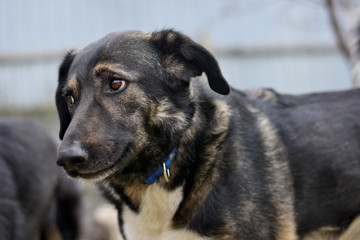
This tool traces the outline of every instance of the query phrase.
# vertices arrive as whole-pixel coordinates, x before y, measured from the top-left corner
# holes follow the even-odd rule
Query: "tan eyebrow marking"
[[[73,94],[77,96],[78,96],[79,92],[79,83],[78,83],[76,74],[75,74],[71,76],[68,82],[67,87],[68,90],[72,91]]]
[[[125,71],[122,69],[126,68],[120,64],[114,64],[108,63],[104,62],[106,63],[99,63],[94,67],[93,72],[93,76],[95,77],[102,72],[111,72],[115,74],[119,74],[128,80],[135,80],[137,74],[130,72]]]

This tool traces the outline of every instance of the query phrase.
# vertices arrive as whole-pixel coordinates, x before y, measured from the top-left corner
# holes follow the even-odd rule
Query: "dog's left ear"
[[[68,110],[68,106],[64,96],[63,95],[63,90],[66,84],[69,70],[72,63],[76,55],[74,51],[71,51],[67,53],[67,54],[64,58],[59,68],[58,83],[57,89],[56,92],[56,104],[59,117],[60,121],[60,125],[59,138],[62,140],[67,129],[71,121],[71,117],[69,112]]]
[[[160,53],[160,67],[166,72],[165,81],[171,86],[175,88],[185,84],[189,84],[191,76],[192,77],[200,76],[205,71],[210,88],[214,91],[221,94],[226,95],[230,93],[230,87],[229,85],[223,76],[219,67],[218,63],[212,54],[203,47],[196,43],[186,36],[178,32],[171,30],[165,30],[163,31],[152,33],[150,40],[155,46]]]

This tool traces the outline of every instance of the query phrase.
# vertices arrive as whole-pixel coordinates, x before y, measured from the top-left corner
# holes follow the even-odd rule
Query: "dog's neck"
[[[192,203],[196,202],[200,205],[207,196],[206,191],[202,186],[208,186],[208,182],[216,179],[216,173],[212,171],[217,161],[222,158],[217,150],[224,141],[227,136],[231,113],[227,104],[222,98],[216,98],[215,99],[204,101],[202,105],[196,106],[196,110],[193,117],[191,125],[183,134],[177,148],[179,155],[175,156],[170,168],[171,177],[168,183],[162,174],[156,179],[155,184],[168,191],[172,191],[180,186],[184,187],[184,198],[190,196],[196,199],[191,201]],[[157,165],[149,168],[146,174],[141,174],[134,172],[128,173],[125,175],[116,175],[100,183],[100,187],[108,199],[117,205],[124,202],[132,211],[138,212],[146,191],[151,186],[144,181],[152,171],[161,166]],[[182,201],[182,210],[178,212],[181,215],[187,214],[192,215],[194,206],[187,206],[186,201]],[[170,152],[164,154],[163,162],[168,158]],[[192,181],[186,181],[190,177]],[[201,195],[195,192],[203,193]]]
[[[169,182],[171,177],[170,172],[170,170],[171,164],[176,154],[179,155],[178,150],[177,152],[176,146],[172,151],[167,160],[162,162],[161,166],[160,166],[152,171],[144,181],[146,183],[150,185],[156,182],[157,180],[160,176],[164,176],[165,181],[168,182]]]

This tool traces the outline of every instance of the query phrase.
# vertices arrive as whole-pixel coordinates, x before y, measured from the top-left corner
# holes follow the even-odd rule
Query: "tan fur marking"
[[[340,236],[339,240],[351,240],[360,239],[360,215],[358,215],[345,232]]]
[[[169,44],[173,43],[174,42],[176,38],[176,34],[174,33],[169,33],[168,35],[167,33],[166,39]]]
[[[340,233],[340,229],[336,227],[328,227],[322,228],[309,234],[300,240],[355,240],[360,239],[360,215],[358,215],[353,221],[351,224],[344,232]]]
[[[76,74],[75,74],[71,76],[68,82],[68,86],[67,84],[69,90],[71,90],[76,97],[79,96],[79,88]]]
[[[171,123],[175,124],[173,125],[172,126],[175,131],[183,129],[186,126],[187,122],[185,115],[185,114],[179,111],[177,112],[172,112],[171,109],[175,107],[170,103],[168,99],[163,99],[165,100],[160,101],[156,107],[155,110],[155,114],[152,115],[156,117],[153,117],[152,120],[153,124],[158,125],[160,125],[164,123]]]
[[[204,158],[205,156],[208,160],[203,168],[206,172],[210,169],[216,159],[220,159],[223,157],[221,156],[217,156],[222,153],[218,151],[218,145],[219,145],[223,142],[226,135],[228,131],[228,129],[230,118],[230,114],[231,116],[230,110],[226,102],[219,100],[214,100],[213,103],[215,106],[215,111],[214,115],[216,116],[212,121],[209,127],[209,131],[214,135],[219,135],[216,141],[212,144],[208,144],[206,148],[206,152],[204,154]]]
[[[322,228],[309,234],[300,240],[339,240],[339,236],[338,229],[334,229],[326,227],[327,228]],[[353,240],[355,239],[350,239]]]
[[[107,62],[99,62],[93,69],[93,75],[95,78],[97,74],[101,72],[110,72],[117,73],[124,77],[127,80],[135,80],[138,74],[139,73],[126,71],[122,70],[127,68],[118,63],[115,64]]]
[[[111,169],[107,171],[105,171],[102,173],[93,178],[85,178],[79,177],[80,180],[81,178],[81,180],[86,182],[93,183],[101,181],[105,179],[109,176],[115,173],[117,171],[115,171]]]
[[[270,121],[265,115],[258,113],[257,123],[262,137],[265,150],[265,155],[269,166],[267,170],[268,180],[268,186],[271,192],[270,199],[273,205],[275,206],[277,213],[276,240],[294,240],[298,239],[296,232],[296,227],[294,213],[294,194],[292,184],[292,179],[287,160],[287,155],[284,146],[276,132],[275,128]]]
[[[136,206],[140,206],[142,201],[143,194],[146,190],[149,185],[145,184],[140,184],[135,187],[131,186],[129,187],[125,187],[124,190],[125,194],[131,199],[132,203]]]
[[[222,133],[227,132],[231,115],[231,111],[227,103],[226,102],[221,100],[215,99],[213,102],[216,108],[215,109],[215,116],[213,120],[213,127],[211,130],[214,135]]]
[[[207,144],[202,156],[205,158],[204,164],[199,167],[199,171],[195,174],[194,184],[191,189],[186,201],[182,203],[181,211],[177,213],[179,218],[192,219],[197,212],[197,210],[204,202],[213,188],[213,183],[216,182],[219,177],[219,172],[217,171],[219,162],[217,160],[222,158],[221,153],[217,149],[220,144],[221,145],[228,131],[228,127],[231,113],[226,102],[221,100],[214,100],[213,103],[215,107],[214,119],[208,124],[208,129],[211,134],[217,135],[217,140]],[[193,118],[193,125],[184,135],[179,151],[182,152],[186,152],[189,147],[189,143],[198,129],[205,126],[200,126],[202,123],[198,112],[196,112]],[[230,221],[227,226],[223,226],[230,232],[234,232],[234,228]],[[227,237],[223,237],[222,239],[227,239]]]
[[[276,104],[279,102],[279,98],[274,91],[267,89],[256,89],[250,93],[250,97],[256,99],[261,99],[264,101],[269,102],[275,105]]]
[[[174,75],[179,78],[186,77],[184,78],[189,78],[191,77],[191,73],[190,72],[186,67],[183,62],[178,59],[177,59],[175,55],[167,55],[166,58],[162,59],[160,66],[166,70],[164,71],[166,71]]]

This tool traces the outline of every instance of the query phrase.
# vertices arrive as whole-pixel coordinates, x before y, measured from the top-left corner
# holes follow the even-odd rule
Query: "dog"
[[[224,77],[214,56],[203,47],[181,33],[171,29],[149,33],[131,31],[112,33],[78,51],[69,51],[60,64],[56,101],[60,122],[59,136],[62,140],[57,162],[69,176],[96,183],[109,201],[114,204],[118,212],[119,225],[124,239],[183,239],[194,240],[217,239],[262,240],[267,239],[286,240],[323,238],[328,239],[359,239],[360,183],[360,89],[353,90],[293,96],[278,93],[270,89],[247,92],[231,89]]]
[[[80,193],[78,188],[74,181],[70,181],[62,171],[55,165],[58,147],[54,140],[43,130],[31,121],[20,118],[9,117],[0,119],[0,180],[1,184],[0,193],[0,239],[5,240],[33,240],[37,239],[48,240],[71,240],[78,239],[80,228],[79,210],[80,204]]]

